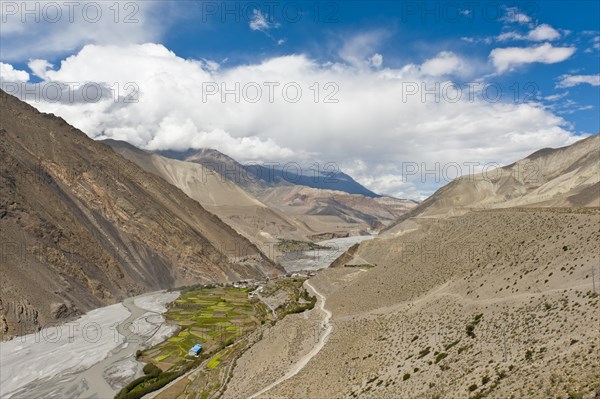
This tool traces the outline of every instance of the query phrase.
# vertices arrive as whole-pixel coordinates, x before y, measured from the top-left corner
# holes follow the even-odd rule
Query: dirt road
[[[317,355],[324,346],[328,338],[332,331],[332,326],[330,322],[332,315],[330,311],[325,308],[325,304],[326,298],[312,286],[308,280],[304,283],[317,297],[317,304],[319,308],[324,315],[323,321],[321,323],[322,330],[318,341],[309,353],[308,353],[297,361],[285,375],[258,392],[250,396],[249,399],[254,399],[267,392],[276,386],[298,374],[308,363],[313,357]]]

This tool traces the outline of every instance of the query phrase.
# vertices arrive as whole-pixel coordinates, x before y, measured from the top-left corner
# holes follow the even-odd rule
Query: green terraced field
[[[248,299],[248,289],[226,288],[213,288],[211,289],[196,289],[184,292],[173,304],[165,315],[168,321],[181,327],[179,332],[162,343],[143,354],[149,360],[159,364],[165,362],[164,366],[176,364],[185,359],[190,348],[197,343],[203,344],[203,351],[209,351],[231,341],[256,327],[261,322],[256,318],[254,306]]]
[[[273,323],[291,313],[297,313],[313,308],[317,297],[311,297],[302,287],[303,279],[284,279],[273,282],[265,287],[264,291],[274,293],[280,290],[287,294],[288,299],[278,306],[275,320],[265,304],[256,298],[249,300],[248,293],[252,290],[229,287],[203,288],[188,288],[183,290],[180,297],[171,304],[165,316],[168,321],[179,326],[178,333],[159,344],[140,353],[141,361],[154,364],[163,371],[157,375],[147,375],[136,380],[128,385],[116,396],[120,398],[137,397],[140,390],[146,389],[150,392],[163,386],[190,370],[204,364],[194,379],[187,383],[183,380],[167,389],[160,398],[184,398],[187,390],[199,393],[199,398],[208,398],[227,382],[232,365],[249,344],[244,336],[266,322]],[[198,343],[203,344],[203,350],[199,358],[187,356],[189,349]]]

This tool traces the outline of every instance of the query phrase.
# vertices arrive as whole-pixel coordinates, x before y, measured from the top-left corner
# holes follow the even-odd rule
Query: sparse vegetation
[[[483,316],[483,314],[479,314],[475,316],[473,321],[466,326],[466,333],[469,337],[474,338],[475,338],[475,332],[474,332],[476,327],[480,322]]]
[[[446,353],[439,353],[435,358],[435,359],[434,363],[436,364],[440,362],[440,361],[444,359],[449,355]]]
[[[332,247],[323,246],[312,242],[292,240],[286,239],[280,239],[277,244],[277,248],[282,252],[288,252],[316,250],[328,250]]]
[[[420,359],[426,356],[430,353],[431,349],[432,348],[428,347],[420,351],[417,358]]]

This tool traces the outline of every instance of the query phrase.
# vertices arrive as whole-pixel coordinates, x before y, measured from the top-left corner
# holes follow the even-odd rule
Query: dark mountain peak
[[[312,166],[303,167],[295,163],[251,163],[244,165],[227,155],[217,150],[209,148],[202,149],[181,151],[156,151],[160,155],[175,159],[198,163],[237,183],[249,191],[255,193],[269,187],[296,185],[305,186],[313,188],[340,191],[352,194],[358,194],[374,198],[382,197],[363,186],[347,174],[340,171],[317,170]]]

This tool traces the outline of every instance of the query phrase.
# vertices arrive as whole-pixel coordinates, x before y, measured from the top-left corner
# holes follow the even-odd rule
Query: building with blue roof
[[[196,344],[189,350],[188,355],[191,356],[195,356],[195,357],[199,356],[200,353],[202,349],[202,345],[200,344]]]

